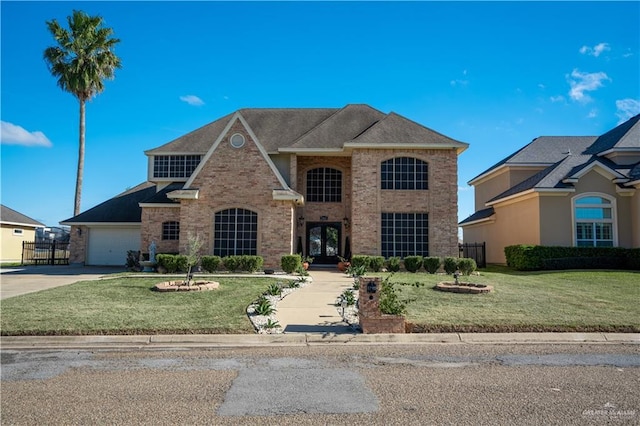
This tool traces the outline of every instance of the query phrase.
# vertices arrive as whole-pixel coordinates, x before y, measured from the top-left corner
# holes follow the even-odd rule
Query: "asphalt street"
[[[143,424],[288,425],[309,424],[354,425],[527,425],[640,424],[640,344],[543,344],[517,345],[437,344],[416,345],[312,346],[190,349],[177,347],[173,349],[2,350],[2,379],[1,424]]]

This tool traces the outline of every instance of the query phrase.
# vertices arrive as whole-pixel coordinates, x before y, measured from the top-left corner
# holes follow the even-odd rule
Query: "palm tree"
[[[74,10],[72,16],[67,17],[69,29],[62,28],[55,19],[45,22],[57,45],[46,48],[43,57],[52,75],[57,78],[57,84],[61,89],[70,93],[78,99],[80,107],[79,142],[78,162],[74,206],[74,215],[78,215],[80,211],[81,192],[83,177],[85,142],[85,102],[104,90],[104,79],[114,79],[115,68],[121,68],[121,62],[112,49],[121,40],[111,37],[114,31],[110,28],[103,27],[103,19],[99,16],[90,16],[81,11]]]

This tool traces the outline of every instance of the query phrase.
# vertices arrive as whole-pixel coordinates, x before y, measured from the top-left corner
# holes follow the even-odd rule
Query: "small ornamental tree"
[[[189,232],[187,240],[186,252],[187,268],[187,273],[186,278],[184,283],[189,286],[190,286],[192,278],[192,268],[198,264],[200,260],[200,249],[202,248],[203,242],[198,235],[194,235]]]

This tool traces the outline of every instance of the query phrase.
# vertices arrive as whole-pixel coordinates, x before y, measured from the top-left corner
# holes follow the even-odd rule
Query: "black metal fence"
[[[34,264],[63,265],[69,264],[69,242],[61,242],[53,240],[51,241],[23,242],[21,264]]]
[[[471,258],[475,260],[476,263],[479,268],[486,268],[486,242],[481,243],[467,243],[459,244],[459,257]]]

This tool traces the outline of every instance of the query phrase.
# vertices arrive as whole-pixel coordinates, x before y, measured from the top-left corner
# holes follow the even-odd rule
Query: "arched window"
[[[331,168],[315,168],[307,172],[307,189],[306,193],[308,202],[342,202],[342,172],[339,170]]]
[[[179,240],[180,223],[176,221],[168,221],[162,223],[162,240]]]
[[[409,157],[397,157],[385,161],[381,163],[381,189],[396,190],[428,190],[428,164],[421,160]]]
[[[610,247],[616,245],[617,241],[614,218],[615,218],[615,200],[603,194],[584,194],[573,199],[575,243],[576,246],[581,246]]]
[[[238,208],[232,208],[215,213],[214,234],[214,247],[213,254],[222,257],[233,255],[257,255],[257,213],[246,209]]]

